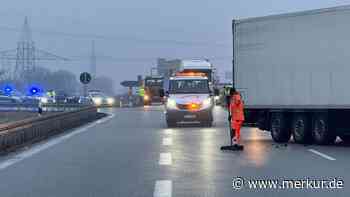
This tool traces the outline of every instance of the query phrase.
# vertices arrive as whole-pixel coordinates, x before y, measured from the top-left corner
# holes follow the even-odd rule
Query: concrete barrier
[[[23,120],[0,125],[0,152],[9,151],[22,146],[26,144],[41,140],[50,136],[81,125],[87,122],[97,119],[99,116],[99,114],[96,107],[86,107],[75,111],[65,112],[39,117],[31,118]]]
[[[0,112],[8,112],[21,111],[36,112],[38,111],[39,103],[0,103]],[[46,103],[48,104],[43,104],[42,107],[43,111],[50,112],[52,112],[73,111],[91,106],[93,105],[83,104],[79,104],[61,103],[63,104],[57,103]]]

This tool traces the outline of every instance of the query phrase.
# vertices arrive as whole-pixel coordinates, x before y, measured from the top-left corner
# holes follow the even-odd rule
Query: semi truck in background
[[[232,26],[233,34],[233,85],[243,96],[246,108],[246,121],[256,124],[262,130],[270,131],[274,141],[282,143],[288,142],[293,135],[294,142],[304,144],[310,143],[321,144],[332,144],[338,135],[343,141],[350,141],[350,124],[348,120],[350,116],[350,93],[349,89],[350,79],[349,53],[350,49],[350,27],[348,23],[350,16],[350,5],[332,8],[315,10],[247,19],[233,20]]]
[[[164,76],[164,84],[163,86],[165,90],[169,87],[169,83],[170,77],[172,77],[176,75],[176,73],[190,73],[188,74],[195,73],[201,73],[205,74],[209,81],[210,89],[213,90],[213,88],[218,80],[217,79],[215,71],[216,71],[215,67],[212,65],[208,59],[175,59],[177,60],[172,62],[174,62],[172,66],[167,65],[167,68],[164,70],[168,70]]]
[[[195,59],[191,60],[182,60],[181,63],[180,67],[179,72],[184,73],[204,73],[208,79],[210,85],[213,85],[215,82],[214,68],[212,64],[206,59]]]
[[[184,73],[202,73],[208,78],[209,86],[211,92],[215,93],[215,95],[220,95],[218,94],[219,90],[218,83],[219,82],[216,71],[215,67],[212,64],[208,59],[193,59],[191,60],[182,60],[181,63],[180,67],[179,72]],[[219,99],[218,96],[215,96],[214,102],[217,103],[218,99]]]
[[[160,90],[163,89],[164,78],[161,76],[146,76],[144,80],[144,95],[143,97],[144,105],[151,105],[151,104],[156,102],[161,103],[163,103],[163,98],[160,94]]]

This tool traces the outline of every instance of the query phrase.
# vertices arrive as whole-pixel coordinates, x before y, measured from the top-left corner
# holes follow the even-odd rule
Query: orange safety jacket
[[[244,113],[244,105],[241,96],[238,94],[234,94],[231,98],[230,106],[231,122],[232,123],[239,121],[243,122],[245,120]]]

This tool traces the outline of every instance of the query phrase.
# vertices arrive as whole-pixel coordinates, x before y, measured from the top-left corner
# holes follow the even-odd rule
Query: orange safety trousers
[[[242,120],[237,120],[233,122],[232,127],[234,129],[236,142],[239,143],[240,139],[240,135],[241,137],[240,133],[243,122]]]
[[[231,128],[234,129],[235,133],[235,138],[237,143],[239,143],[240,137],[240,131],[243,123],[245,119],[244,114],[244,105],[241,96],[238,94],[236,94],[232,96],[230,104],[231,120]]]

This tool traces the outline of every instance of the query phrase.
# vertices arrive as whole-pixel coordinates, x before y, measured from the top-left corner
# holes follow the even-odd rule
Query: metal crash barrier
[[[0,103],[0,112],[3,111],[20,111],[37,112],[39,107],[39,104],[37,103],[28,103],[30,104],[24,103]],[[50,112],[57,112],[74,111],[79,109],[84,108],[91,106],[92,105],[82,104],[58,104],[52,103],[54,104],[44,104],[40,107],[42,107],[43,111]]]

